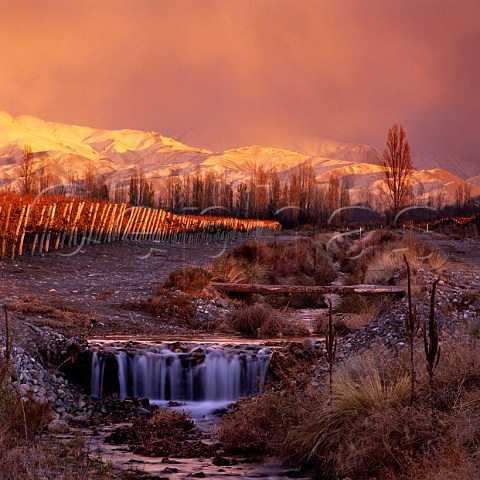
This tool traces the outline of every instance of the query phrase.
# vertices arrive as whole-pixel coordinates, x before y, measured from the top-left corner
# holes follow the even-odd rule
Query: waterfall
[[[97,351],[93,351],[92,354],[91,379],[91,395],[95,397],[101,397],[104,376],[105,364],[105,359],[103,356],[99,356]]]
[[[125,352],[119,352],[116,356],[118,367],[119,390],[119,394],[120,398],[124,398],[128,395],[127,380],[127,357]],[[92,377],[93,379],[93,374]]]
[[[101,397],[104,379],[112,376],[117,374],[118,392],[119,397],[135,396],[141,398],[148,398],[153,401],[171,400],[180,401],[235,401],[240,397],[261,392],[268,368],[270,353],[260,349],[254,351],[235,348],[219,348],[205,347],[189,353],[173,352],[165,348],[158,351],[135,350],[131,351],[119,350],[107,350],[116,361],[117,372],[111,372],[112,368],[105,369],[105,360],[101,353],[96,351],[92,352],[91,395]]]

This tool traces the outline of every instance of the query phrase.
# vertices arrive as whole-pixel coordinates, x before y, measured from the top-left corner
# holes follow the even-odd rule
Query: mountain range
[[[254,145],[217,152],[190,146],[155,132],[124,129],[120,130],[108,130],[56,123],[25,115],[14,117],[5,112],[0,112],[0,176],[4,187],[19,189],[19,164],[22,158],[24,145],[29,145],[34,155],[36,168],[40,169],[47,164],[57,182],[68,182],[75,174],[80,177],[89,170],[103,176],[110,186],[127,183],[135,167],[140,167],[156,189],[160,189],[168,175],[182,177],[199,171],[213,171],[224,176],[234,183],[250,180],[252,169],[261,164],[266,170],[275,169],[282,180],[302,164],[312,164],[316,180],[326,184],[333,173],[345,181],[354,200],[368,193],[376,195],[382,183],[382,175],[380,166],[381,152],[373,147],[360,144],[355,145],[325,140],[299,143],[297,151]],[[449,201],[454,201],[456,189],[466,181],[442,168],[414,170],[414,193],[421,198],[444,196]],[[472,195],[480,195],[480,176],[468,179]]]

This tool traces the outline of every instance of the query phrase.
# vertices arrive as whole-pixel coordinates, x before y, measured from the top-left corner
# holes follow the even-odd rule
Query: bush
[[[180,320],[184,323],[192,323],[195,316],[195,309],[190,296],[184,295],[158,295],[148,299],[143,306],[143,309],[154,315],[164,318],[165,317],[170,320]]]
[[[261,453],[281,456],[285,456],[288,447],[285,443],[287,433],[291,426],[297,424],[301,412],[298,408],[297,400],[290,396],[282,396],[278,393],[269,390],[265,394],[238,401],[238,410],[223,416],[219,428],[219,436],[220,442],[225,451],[229,453],[248,454],[257,454]]]
[[[413,440],[405,436],[403,441],[409,443],[408,447],[400,441],[405,433],[405,422],[412,416],[407,407],[410,394],[410,379],[405,373],[391,377],[377,367],[375,358],[366,356],[357,360],[335,377],[333,393],[331,397],[326,393],[320,393],[310,406],[310,414],[291,432],[290,440],[296,454],[305,462],[331,475],[340,473],[355,478],[369,478],[401,457],[400,452],[414,446]],[[416,419],[410,433],[421,430]],[[398,456],[389,454],[398,450]],[[427,413],[425,422],[430,425]]]
[[[170,273],[168,280],[164,283],[166,288],[174,288],[186,292],[192,293],[199,292],[206,288],[209,284],[211,279],[211,273],[204,269],[196,266],[188,266],[183,269],[174,271],[175,272]]]
[[[253,335],[268,336],[281,334],[286,335],[307,335],[310,333],[303,323],[297,322],[289,322],[280,312],[265,304],[254,304],[236,309],[230,316],[228,323],[234,330],[240,333],[248,335]]]

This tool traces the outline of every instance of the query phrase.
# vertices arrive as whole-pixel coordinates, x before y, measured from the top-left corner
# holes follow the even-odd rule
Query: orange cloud
[[[296,135],[308,135],[383,146],[388,128],[395,121],[403,122],[414,151],[436,149],[448,152],[461,150],[467,159],[476,155],[480,105],[479,85],[480,31],[480,8],[475,0],[437,0],[390,2],[383,0],[302,0],[201,0],[109,0],[101,1],[49,0],[41,1],[0,1],[0,108],[15,114],[28,113],[52,120],[109,128],[127,127],[152,130],[217,148],[253,143],[291,144]]]

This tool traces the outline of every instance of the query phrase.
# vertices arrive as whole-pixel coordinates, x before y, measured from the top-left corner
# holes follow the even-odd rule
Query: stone
[[[86,415],[77,415],[72,417],[71,422],[75,423],[76,424],[81,424],[86,423],[88,419]]]
[[[57,419],[58,420],[53,420],[49,423],[48,428],[49,431],[53,433],[68,433],[70,432],[70,428],[68,424],[65,421]]]
[[[25,383],[24,384],[20,384],[18,387],[18,392],[21,394],[19,395],[25,396],[30,390],[30,385],[29,385]]]

